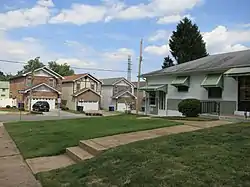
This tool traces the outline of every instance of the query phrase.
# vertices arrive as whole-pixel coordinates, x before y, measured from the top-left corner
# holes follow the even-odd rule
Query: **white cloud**
[[[65,9],[63,10],[57,15],[50,20],[50,23],[72,23],[78,25],[80,25],[88,23],[94,23],[103,20],[106,12],[107,11],[105,7],[101,6],[93,6],[81,4],[73,4],[71,8],[72,9]]]
[[[250,42],[250,30],[229,30],[224,26],[218,26],[210,32],[207,32],[203,33],[203,37],[205,42],[206,42],[208,52],[211,54],[234,51],[243,50],[249,48],[241,43],[243,43]]]
[[[250,23],[248,23],[246,24],[241,25],[246,28],[250,27]]]
[[[47,6],[43,6],[40,4],[44,1],[40,0],[39,0],[35,6],[31,8],[29,8],[13,10],[3,13],[0,13],[0,28],[5,29],[11,29],[15,28],[24,27],[34,26],[42,24],[46,24],[51,15],[50,13],[50,9],[48,8],[48,4]],[[54,3],[51,1],[50,1],[50,2]]]
[[[155,41],[163,40],[167,42],[170,36],[170,32],[165,30],[157,30],[153,35],[148,38],[148,41],[154,42]]]
[[[77,4],[73,4],[70,9],[61,10],[61,12],[50,20],[51,23],[71,23],[79,25],[97,22],[102,21],[106,21],[106,22],[110,21],[114,19],[129,20],[149,18],[160,17],[164,20],[165,16],[171,16],[181,14],[187,10],[191,9],[198,5],[202,0],[152,0],[148,3],[142,3],[130,6],[121,1],[117,0],[104,0],[102,5],[96,6],[98,5]]]
[[[38,0],[37,4],[42,6],[49,7],[54,7],[54,4],[52,0]]]
[[[167,24],[176,23],[183,19],[185,17],[190,18],[188,19],[194,20],[194,16],[193,18],[190,14],[188,14],[183,16],[179,15],[175,15],[165,16],[158,19],[157,23],[160,24]]]
[[[127,61],[129,55],[134,56],[135,52],[131,49],[125,48],[120,48],[114,51],[105,52],[99,55],[102,56],[104,58],[106,59],[104,60],[111,61]]]
[[[169,52],[170,50],[168,45],[163,45],[159,46],[153,45],[149,45],[151,46],[148,46],[143,50],[149,54],[153,55],[162,56],[169,54]]]
[[[59,63],[59,64],[63,64],[66,63],[72,66],[73,67],[90,67],[96,64],[93,62],[88,61],[79,59],[77,58],[60,58],[55,61]]]
[[[24,41],[33,43],[34,42],[38,42],[38,39],[31,37],[24,37],[22,40]]]

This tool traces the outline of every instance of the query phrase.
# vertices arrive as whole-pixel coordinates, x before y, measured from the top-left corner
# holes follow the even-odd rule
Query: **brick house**
[[[77,108],[82,107],[84,111],[93,110],[98,110],[100,109],[101,97],[101,88],[102,82],[98,79],[91,75],[91,74],[86,73],[84,74],[77,74],[70,76],[65,76],[63,81],[62,84],[62,96],[63,104],[67,107],[72,110],[77,110]]]
[[[61,96],[61,89],[63,77],[50,69],[49,68],[44,66],[44,67],[36,69],[34,72],[33,81],[33,85],[31,85],[32,83],[32,73],[30,72],[14,77],[10,80],[10,97],[17,100],[17,103],[24,103],[25,108],[28,109],[29,105],[30,91],[32,91],[32,95],[31,106],[38,101],[46,101],[50,104],[50,109],[55,109],[57,105],[58,100]]]

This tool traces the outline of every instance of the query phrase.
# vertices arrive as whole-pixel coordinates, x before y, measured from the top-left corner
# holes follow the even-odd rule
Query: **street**
[[[52,110],[52,111],[44,113],[43,115],[21,115],[21,121],[35,121],[52,120],[68,119],[77,118],[81,118],[86,116],[83,114],[75,114],[63,111],[60,111],[60,117],[58,114],[58,110]],[[9,122],[20,121],[20,115],[18,114],[0,114],[0,122]]]

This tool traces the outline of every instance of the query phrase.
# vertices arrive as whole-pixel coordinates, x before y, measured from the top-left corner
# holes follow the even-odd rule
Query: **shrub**
[[[187,99],[183,100],[179,103],[178,108],[179,112],[181,112],[184,116],[189,117],[196,117],[200,114],[201,108],[201,104],[199,100],[195,99]]]
[[[9,105],[7,105],[6,108],[8,108],[8,109],[12,107]]]
[[[61,109],[65,111],[69,110],[69,108],[63,105],[62,104]]]

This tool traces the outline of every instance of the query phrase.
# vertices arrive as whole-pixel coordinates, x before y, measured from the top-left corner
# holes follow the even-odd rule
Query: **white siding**
[[[189,91],[187,92],[178,92],[177,88],[176,87],[171,85],[172,81],[177,77],[175,76],[158,76],[146,78],[149,85],[152,84],[168,84],[168,91],[167,98],[170,99],[177,99],[196,98],[202,100],[208,100],[208,94],[207,90],[200,86],[202,82],[206,76],[206,74],[200,75],[202,74],[197,74],[190,76],[190,82]],[[237,101],[237,81],[230,77],[224,77],[224,88],[221,101],[222,100],[229,101]]]

